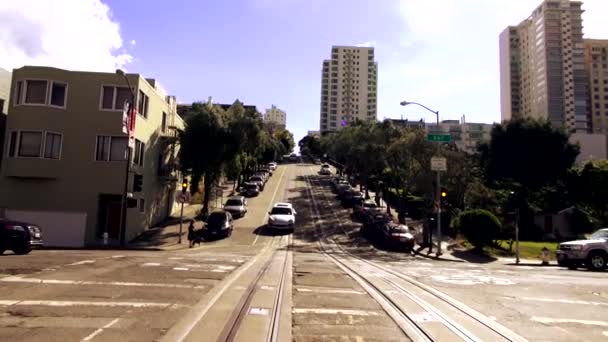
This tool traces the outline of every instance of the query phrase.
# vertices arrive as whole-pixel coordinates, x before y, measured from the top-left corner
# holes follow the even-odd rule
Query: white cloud
[[[0,67],[8,69],[17,68],[26,65],[45,65],[76,70],[105,71],[113,71],[117,68],[123,68],[134,59],[123,48],[123,41],[120,35],[119,24],[112,18],[109,7],[98,0],[20,0],[18,1],[0,1]]]
[[[360,47],[375,47],[376,45],[376,41],[368,41],[363,43],[357,44],[355,44],[355,46]]]
[[[130,44],[134,46],[135,44],[136,46],[136,40],[131,40]]]

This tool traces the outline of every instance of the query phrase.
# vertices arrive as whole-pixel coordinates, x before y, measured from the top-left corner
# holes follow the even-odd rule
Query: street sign
[[[190,201],[191,197],[190,193],[188,192],[178,192],[176,195],[176,201],[179,203],[187,203]]]
[[[431,170],[434,171],[447,171],[447,162],[446,158],[442,157],[432,157],[431,160]]]
[[[427,136],[427,141],[436,142],[450,142],[451,140],[451,136],[450,134],[434,133],[429,133]]]

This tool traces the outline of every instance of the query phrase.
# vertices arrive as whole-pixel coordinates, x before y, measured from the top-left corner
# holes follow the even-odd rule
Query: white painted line
[[[112,258],[124,258],[127,256],[123,255],[116,255],[112,256]]]
[[[182,267],[173,267],[173,270],[180,271],[188,271],[189,269],[190,268]]]
[[[257,315],[264,316],[268,316],[269,312],[270,311],[266,308],[258,308],[252,307],[249,312],[250,315]]]
[[[164,308],[173,307],[177,304],[167,303],[134,302],[102,302],[80,301],[61,301],[39,300],[25,300],[21,301],[17,300],[4,300],[0,301],[0,305],[5,306],[44,306],[59,307],[82,306],[114,307],[152,308]]]
[[[357,316],[377,316],[381,315],[378,312],[374,311],[355,310],[349,309],[337,309],[315,308],[294,308],[291,313],[298,314],[339,314]]]
[[[432,313],[428,312],[422,312],[424,313],[414,314],[410,314],[409,316],[417,323],[431,322],[435,322],[438,320],[437,319]]]
[[[343,294],[356,294],[361,295],[366,294],[363,292],[354,290],[346,289],[335,289],[313,288],[302,288],[300,287],[295,289],[298,292],[307,292],[312,293],[310,292],[319,293],[324,293]]]
[[[608,337],[608,331],[604,331],[603,334],[603,335]]]
[[[87,336],[83,339],[80,341],[89,341],[102,332],[103,332],[104,329],[108,329],[109,328],[115,324],[121,319],[119,318],[117,318],[100,328],[94,331],[94,332]]]
[[[83,261],[75,262],[67,265],[70,266],[74,266],[78,265],[91,264],[97,262],[94,260],[81,260]]]
[[[91,281],[65,280],[30,278],[24,278],[16,276],[7,276],[9,277],[0,278],[0,282],[25,283],[47,284],[54,285],[83,285],[106,286],[115,286],[138,287],[150,287],[173,288],[196,289],[201,289],[206,287],[204,286],[195,286],[179,284],[159,283],[150,283],[128,282],[113,282]]]
[[[526,297],[524,297],[520,299],[532,301],[551,302],[557,303],[572,304],[588,305],[601,306],[608,306],[608,302],[595,302],[591,301],[575,300],[560,299],[542,298]]]
[[[229,272],[227,270],[219,269],[215,269],[211,270],[211,272],[220,273],[225,273]]]
[[[540,317],[533,316],[532,318],[531,316],[531,321],[539,322],[542,323],[546,324],[555,323],[575,323],[587,325],[592,325],[608,327],[608,322],[598,321],[587,320],[571,319]]]
[[[182,257],[169,257],[170,260],[181,260],[185,258]]]
[[[153,266],[159,266],[162,264],[158,263],[145,263],[140,266],[142,266],[146,267]]]
[[[262,290],[273,290],[276,288],[273,286],[264,285],[259,288]]]
[[[232,270],[236,268],[235,266],[223,266],[221,265],[217,267],[220,269],[228,270]]]

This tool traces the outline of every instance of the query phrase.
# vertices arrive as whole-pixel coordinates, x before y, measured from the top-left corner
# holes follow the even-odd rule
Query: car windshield
[[[258,187],[254,184],[245,184],[245,188],[248,189],[255,189]]]
[[[409,230],[407,226],[401,225],[392,225],[390,228],[391,233],[409,233]]]
[[[262,179],[262,178],[258,176],[254,176],[253,178],[252,176],[250,180],[255,181],[261,181]]]
[[[276,207],[272,209],[270,214],[273,215],[291,215],[292,213],[291,209],[289,208],[280,207]]]
[[[242,205],[242,204],[241,200],[235,199],[231,199],[227,201],[225,205],[228,206],[238,206]]]
[[[590,239],[594,240],[603,239],[608,239],[608,230],[599,230],[591,235]]]
[[[378,206],[375,203],[371,202],[365,202],[364,205],[364,207],[369,208],[375,208]]]
[[[220,225],[224,223],[225,219],[225,214],[221,213],[213,213],[208,217],[207,222],[210,225]]]

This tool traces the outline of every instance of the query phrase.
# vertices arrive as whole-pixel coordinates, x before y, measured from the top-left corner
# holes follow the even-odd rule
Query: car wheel
[[[13,252],[18,255],[25,255],[31,252],[32,249],[27,247],[23,247],[25,248],[21,248],[13,249]]]
[[[587,265],[588,269],[594,271],[598,271],[602,270],[607,267],[606,266],[607,261],[606,254],[601,252],[591,252],[588,257],[587,260]]]
[[[566,265],[568,269],[572,270],[576,270],[577,268],[577,264],[573,262],[568,263],[564,264]]]

